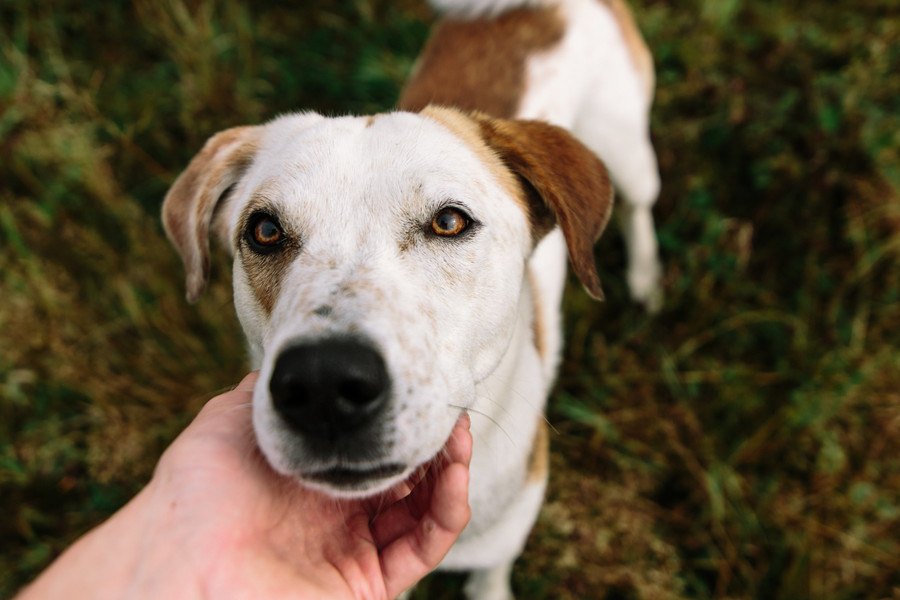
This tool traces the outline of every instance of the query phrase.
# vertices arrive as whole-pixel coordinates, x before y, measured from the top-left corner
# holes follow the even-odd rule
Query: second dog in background
[[[652,212],[660,188],[657,164],[649,133],[649,115],[654,89],[653,59],[626,4],[618,0],[430,0],[443,17],[437,24],[400,99],[399,108],[416,111],[431,103],[484,112],[496,117],[543,120],[568,129],[603,160],[621,197],[618,209],[628,253],[627,279],[632,297],[654,313],[662,304],[661,271]],[[558,308],[562,293],[566,248],[558,231],[542,243],[533,260],[556,265],[562,276],[541,292],[546,315],[555,326],[559,325]]]

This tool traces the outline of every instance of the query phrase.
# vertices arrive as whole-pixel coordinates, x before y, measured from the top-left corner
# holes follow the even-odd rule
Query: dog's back
[[[432,4],[445,16],[436,26],[399,101],[400,108],[417,111],[430,103],[448,105],[467,110],[476,110],[504,118],[541,119],[572,130],[582,112],[595,116],[599,107],[587,97],[604,96],[609,109],[628,119],[647,110],[652,98],[654,79],[652,59],[628,9],[621,0],[546,0],[542,2],[524,2],[520,0],[433,0]]]

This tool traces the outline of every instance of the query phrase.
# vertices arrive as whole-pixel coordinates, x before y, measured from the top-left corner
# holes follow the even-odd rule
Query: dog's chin
[[[335,498],[350,499],[363,499],[378,495],[388,490],[406,479],[415,468],[397,463],[390,463],[371,468],[335,467],[319,471],[304,472],[296,475],[303,485]]]

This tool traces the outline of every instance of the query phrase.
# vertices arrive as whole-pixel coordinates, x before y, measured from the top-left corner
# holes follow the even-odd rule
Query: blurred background
[[[566,297],[566,357],[550,409],[552,466],[547,503],[513,578],[519,598],[900,598],[900,36],[900,8],[894,0],[779,2],[772,0],[639,0],[630,3],[655,57],[658,85],[652,128],[664,183],[656,214],[665,269],[666,304],[660,314],[650,317],[627,299],[622,241],[614,224],[596,248],[608,301],[594,304],[573,282]],[[230,271],[224,256],[214,265],[211,288],[195,307],[185,304],[181,262],[164,238],[158,216],[165,190],[210,134],[307,107],[332,115],[390,110],[434,19],[421,1],[364,0],[298,3],[183,0],[112,2],[4,0],[0,5],[0,515],[0,596],[9,596],[80,534],[113,512],[148,480],[159,453],[209,397],[239,380],[248,366],[230,298]],[[433,577],[416,593],[419,598],[455,598],[459,578]]]

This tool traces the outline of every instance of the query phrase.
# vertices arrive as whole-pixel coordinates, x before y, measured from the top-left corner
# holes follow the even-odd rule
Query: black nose
[[[358,429],[371,422],[385,404],[388,394],[389,380],[384,362],[380,354],[371,346],[354,339],[329,339],[290,346],[277,358],[270,382],[270,389],[275,409],[291,427],[307,435],[324,438],[333,438],[342,433]]]

